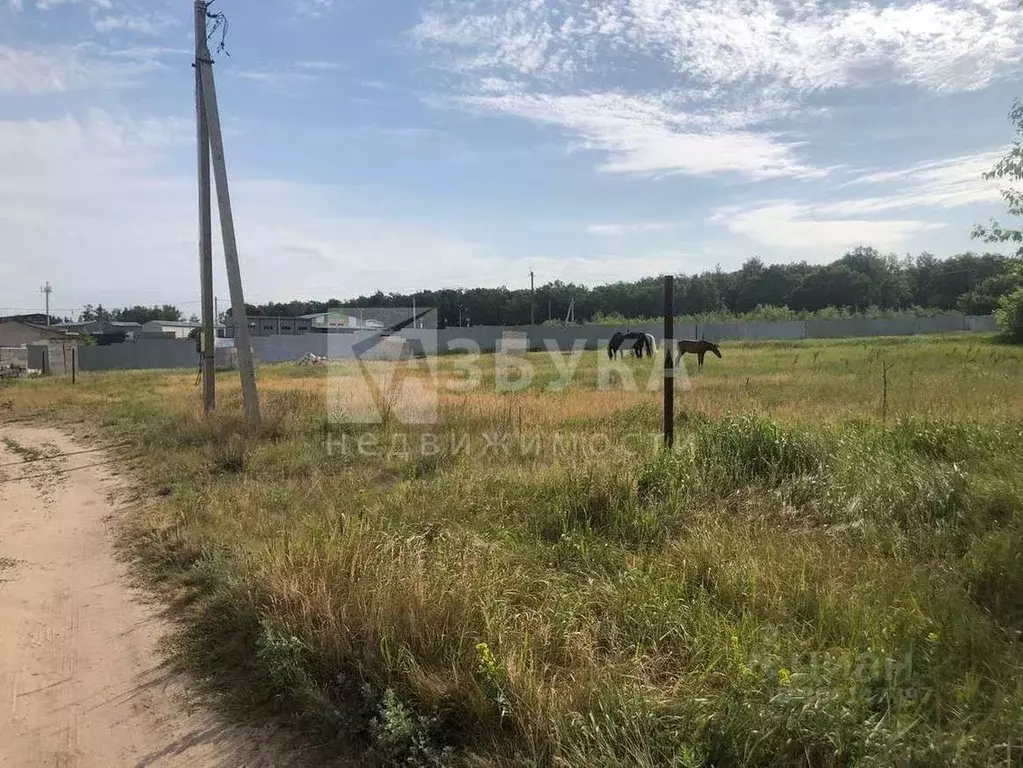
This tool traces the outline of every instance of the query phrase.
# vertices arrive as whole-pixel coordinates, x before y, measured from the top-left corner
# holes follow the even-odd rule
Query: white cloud
[[[711,217],[712,222],[722,224],[734,233],[746,235],[764,244],[792,249],[844,248],[866,243],[883,248],[898,247],[914,234],[946,226],[931,219],[933,209],[944,209],[996,202],[1001,199],[998,182],[986,180],[981,177],[1004,152],[997,150],[939,160],[917,163],[901,169],[863,173],[838,188],[847,190],[863,187],[883,187],[885,194],[881,195],[804,203],[791,200],[770,201],[751,207],[727,206],[717,209]],[[919,216],[924,210],[930,214],[923,218],[893,219],[875,218],[878,213],[911,209]]]
[[[599,236],[611,236],[616,237],[636,233],[640,234],[645,233],[667,231],[678,228],[680,224],[673,222],[633,222],[629,223],[609,223],[593,224],[586,226],[585,231],[589,234]]]
[[[598,167],[605,172],[643,174],[685,173],[695,176],[733,171],[755,179],[820,176],[822,171],[806,165],[793,154],[797,143],[786,143],[776,136],[739,130],[707,131],[704,118],[675,110],[660,98],[610,93],[564,96],[537,95],[520,92],[501,93],[462,97],[459,102],[474,109],[507,114],[561,127],[577,137],[576,148],[605,152],[608,158]]]
[[[58,47],[33,50],[18,49],[0,45],[0,92],[37,94],[44,93],[59,93],[86,89],[102,82],[108,82],[115,74],[112,68],[105,68],[87,60],[81,47]]]
[[[133,13],[108,14],[101,16],[96,16],[93,20],[93,27],[97,32],[106,33],[117,31],[148,35],[159,35],[179,23],[174,17],[161,12]]]
[[[182,53],[176,49],[155,47],[112,50],[101,50],[91,44],[81,43],[76,45],[21,48],[0,45],[0,93],[48,94],[132,87],[139,85],[144,74],[166,67],[161,60],[164,56]]]
[[[824,175],[798,157],[798,144],[762,126],[808,115],[807,100],[814,93],[872,86],[907,85],[937,94],[981,89],[999,78],[1011,76],[1023,50],[1023,19],[1014,0],[899,0],[895,4],[866,1],[838,4],[823,0],[542,0],[433,0],[412,32],[414,41],[437,55],[440,64],[461,75],[462,96],[455,103],[563,127],[576,136],[580,146],[608,154],[601,168],[612,172],[705,174],[732,171],[756,179]],[[592,92],[596,76],[603,92]]]
[[[1023,23],[1013,0],[920,0],[890,4],[863,2],[842,5],[812,0],[500,0],[436,0],[415,29],[416,39],[449,51],[454,65],[462,71],[513,74],[534,78],[562,78],[600,65],[603,71],[629,72],[630,57],[642,56],[689,83],[707,86],[781,84],[798,92],[892,81],[916,85],[935,91],[969,90],[981,87],[997,77],[1010,75],[1021,52]]]
[[[869,245],[883,249],[890,249],[902,246],[910,236],[945,225],[919,220],[885,220],[826,217],[817,206],[786,201],[780,201],[751,208],[730,207],[719,209],[711,220],[724,225],[732,233],[744,235],[763,244],[788,250],[818,250],[827,249],[833,252],[861,245]]]
[[[330,11],[334,5],[334,0],[296,0],[295,4],[295,8],[300,15],[316,18],[324,15]]]
[[[6,252],[20,256],[0,260],[0,282],[12,306],[34,306],[40,284],[49,279],[56,288],[54,307],[79,307],[86,303],[180,303],[197,299],[195,182],[192,176],[192,126],[189,118],[133,121],[95,110],[83,116],[46,121],[0,121],[0,224]],[[358,193],[316,185],[232,176],[231,189],[247,299],[254,301],[300,297],[349,296],[376,291],[464,285],[521,284],[524,263],[483,244],[448,231],[438,222],[419,223],[383,218],[339,218],[334,211],[347,208]],[[553,257],[536,261],[545,279],[605,277],[659,268],[659,263],[611,259],[570,260]],[[217,293],[226,295],[218,245]]]
[[[340,64],[335,62],[310,60],[284,63],[279,63],[264,69],[232,71],[232,75],[258,84],[273,92],[285,95],[297,95],[296,88],[301,85],[306,85],[317,82],[332,72],[340,68]]]
[[[942,160],[920,163],[901,169],[871,172],[854,179],[847,185],[883,185],[894,190],[887,195],[845,200],[820,206],[822,211],[847,215],[917,207],[948,208],[981,203],[998,202],[1001,198],[999,180],[987,180],[982,177],[1005,152],[998,150]]]
[[[321,72],[334,71],[342,67],[341,62],[325,60],[305,60],[296,62],[292,65],[298,69]]]
[[[40,10],[50,10],[59,6],[84,3],[96,8],[109,11],[112,7],[112,0],[34,0],[34,6]]]

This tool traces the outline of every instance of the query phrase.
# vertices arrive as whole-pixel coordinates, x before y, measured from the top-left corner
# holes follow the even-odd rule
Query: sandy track
[[[33,457],[32,449],[65,454],[85,448],[55,430],[0,426],[0,523],[0,766],[233,766],[289,766],[313,763],[283,749],[271,733],[227,724],[186,699],[182,681],[163,666],[155,645],[168,628],[153,605],[146,605],[126,581],[124,566],[113,558],[111,518],[119,482],[105,466],[13,482],[2,480],[59,468],[83,467],[105,458],[96,453],[16,464]]]

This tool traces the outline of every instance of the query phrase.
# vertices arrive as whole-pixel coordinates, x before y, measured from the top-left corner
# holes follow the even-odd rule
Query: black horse
[[[632,332],[622,333],[618,330],[612,337],[608,345],[608,355],[611,360],[627,346],[626,342],[633,342],[631,347],[636,358],[642,358],[645,352],[647,356],[653,356],[654,352],[652,337],[648,334],[640,332]]]

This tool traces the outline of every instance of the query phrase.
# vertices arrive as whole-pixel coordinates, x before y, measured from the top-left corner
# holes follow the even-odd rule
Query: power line
[[[55,468],[38,473],[9,478],[0,478],[0,484],[53,476],[54,475],[59,475],[83,469],[99,467],[109,464],[115,461],[123,460],[122,457],[110,457],[110,458],[91,464],[65,468]]]
[[[28,463],[43,461],[62,459],[73,456],[124,447],[131,444],[127,441],[107,446],[98,447],[67,453],[46,455],[30,458],[26,458],[18,462],[12,462],[4,464],[0,464],[0,469],[16,466],[21,466]]]

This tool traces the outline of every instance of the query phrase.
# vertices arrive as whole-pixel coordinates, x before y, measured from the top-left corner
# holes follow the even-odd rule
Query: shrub
[[[1001,298],[998,307],[995,311],[996,321],[1004,337],[1014,343],[1023,343],[1023,288],[1019,288],[1013,292]]]

